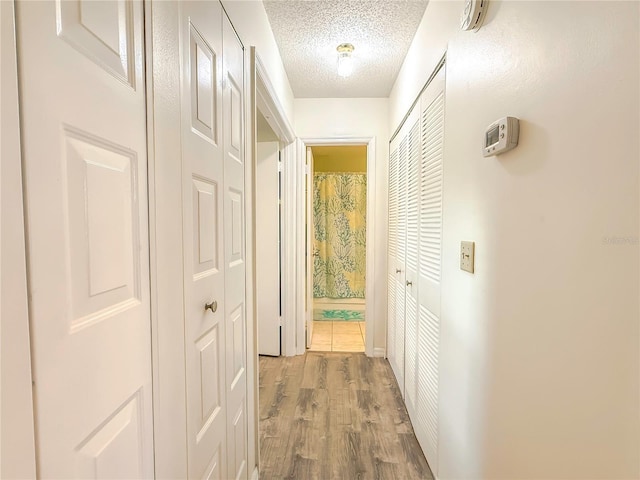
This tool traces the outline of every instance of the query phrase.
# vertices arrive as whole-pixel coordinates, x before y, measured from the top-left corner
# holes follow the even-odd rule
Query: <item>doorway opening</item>
[[[256,159],[256,176],[259,180],[256,184],[255,226],[257,239],[256,246],[256,306],[258,330],[258,351],[260,355],[278,356],[282,354],[281,337],[282,295],[281,283],[282,279],[281,256],[282,238],[282,218],[281,205],[282,177],[280,140],[258,108],[257,112]]]
[[[312,351],[349,352],[365,352],[366,324],[367,206],[367,145],[316,145],[307,147],[306,218],[306,248],[307,266],[306,270],[307,310],[310,315],[308,326],[307,348]]]

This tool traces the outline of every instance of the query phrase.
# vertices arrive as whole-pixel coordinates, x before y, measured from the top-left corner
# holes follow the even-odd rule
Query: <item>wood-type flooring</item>
[[[304,355],[292,357],[260,357],[259,393],[260,397],[260,479],[341,480],[369,479],[384,480],[434,479],[415,436],[395,378],[388,362],[382,358],[370,358],[360,353],[308,352]]]

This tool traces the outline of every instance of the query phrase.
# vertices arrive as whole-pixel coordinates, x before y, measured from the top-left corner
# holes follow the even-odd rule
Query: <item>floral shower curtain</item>
[[[313,292],[315,298],[364,298],[365,294],[366,222],[366,175],[358,173],[315,173],[314,176],[313,195],[314,233],[314,255]]]

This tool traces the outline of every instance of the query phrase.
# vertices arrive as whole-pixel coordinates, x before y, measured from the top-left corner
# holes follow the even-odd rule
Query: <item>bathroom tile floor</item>
[[[308,350],[312,351],[333,352],[364,352],[365,322],[345,321],[314,321],[312,341]]]

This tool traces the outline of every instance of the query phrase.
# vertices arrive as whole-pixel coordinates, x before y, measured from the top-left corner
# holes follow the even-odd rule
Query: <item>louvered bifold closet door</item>
[[[421,122],[421,149],[419,214],[420,220],[419,232],[418,325],[418,362],[417,414],[414,420],[415,431],[432,471],[437,475],[438,443],[438,362],[439,355],[442,237],[443,152],[444,120],[444,89],[445,85],[444,68],[442,68],[426,89],[420,100]]]
[[[398,180],[399,140],[394,140],[390,146],[389,174],[388,231],[388,304],[387,349],[387,357],[392,365],[397,364],[395,345],[397,333],[396,322],[396,278],[398,243]]]
[[[394,357],[390,363],[395,374],[400,390],[404,395],[405,345],[405,272],[406,240],[406,187],[407,155],[408,137],[401,132],[399,136],[398,162],[397,198],[398,203],[397,212],[397,252],[394,264],[395,290],[395,322]]]
[[[419,221],[420,171],[421,162],[420,109],[415,108],[404,124],[408,126],[407,149],[407,156],[405,176],[406,188],[406,257],[405,264],[406,268],[405,283],[405,400],[409,413],[415,415],[417,398],[418,305]]]

